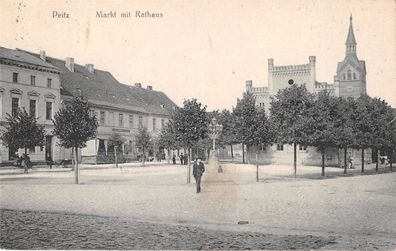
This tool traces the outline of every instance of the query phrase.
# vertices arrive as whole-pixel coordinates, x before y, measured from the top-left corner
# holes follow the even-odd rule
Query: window
[[[281,144],[277,144],[277,151],[283,151],[284,150],[284,146]]]
[[[18,73],[15,73],[14,71],[13,76],[13,81],[14,83],[18,83]]]
[[[19,98],[12,98],[12,116],[16,115],[17,112],[19,107]]]
[[[100,111],[100,125],[105,125],[105,112],[104,111]]]
[[[33,86],[35,86],[35,81],[36,77],[32,75],[31,77],[30,75],[30,84]]]
[[[141,116],[139,116],[139,122],[138,120],[139,124],[139,127],[143,127],[143,117]]]
[[[343,80],[346,80],[346,75],[347,74],[343,73]]]
[[[305,146],[299,145],[299,150],[302,151],[306,151],[307,147]]]
[[[356,74],[357,73],[353,72],[353,77],[354,81],[356,78]]]
[[[36,100],[30,100],[29,109],[30,115],[31,115],[35,117],[36,117]]]
[[[47,80],[47,88],[52,88],[52,80],[53,79],[49,78]]]
[[[153,118],[153,131],[156,130],[156,118]]]
[[[351,80],[351,74],[352,76],[351,70],[348,70],[347,73],[347,80]]]
[[[119,116],[119,126],[122,127],[123,125],[123,114],[120,113]]]
[[[110,112],[109,115],[109,125],[112,126],[114,125],[114,112]]]
[[[46,120],[51,120],[52,118],[52,102],[46,102]]]
[[[133,115],[131,114],[129,114],[129,127],[132,128],[134,127],[133,122],[134,122],[133,119]]]

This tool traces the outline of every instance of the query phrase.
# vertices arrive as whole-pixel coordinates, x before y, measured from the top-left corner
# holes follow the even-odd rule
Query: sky
[[[34,52],[45,50],[48,56],[59,58],[73,57],[77,64],[94,64],[95,68],[111,72],[119,82],[126,84],[142,83],[144,87],[151,84],[155,90],[164,91],[178,105],[182,105],[184,99],[196,98],[210,110],[232,108],[245,89],[245,80],[253,80],[253,86],[267,86],[267,58],[274,58],[274,65],[307,64],[309,55],[316,56],[316,80],[333,84],[337,63],[343,60],[345,55],[345,45],[349,24],[349,16],[353,15],[354,34],[357,41],[357,57],[366,61],[367,77],[367,91],[370,96],[385,99],[391,106],[396,107],[396,31],[395,0],[355,0],[343,1],[337,0],[219,1],[166,1],[90,0],[84,1],[62,0],[31,1],[0,0],[1,31],[0,36],[0,46],[8,48],[19,48]],[[136,12],[162,13],[162,17],[136,17]],[[103,14],[112,11],[117,13],[117,18],[100,18],[96,16],[101,10]],[[68,13],[69,18],[54,17],[54,10],[59,14]],[[121,13],[131,12],[131,17],[122,18]]]

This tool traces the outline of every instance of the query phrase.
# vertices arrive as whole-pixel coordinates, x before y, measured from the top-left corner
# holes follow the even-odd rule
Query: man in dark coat
[[[205,168],[203,162],[199,158],[195,160],[193,166],[193,175],[196,181],[196,192],[199,193],[200,193],[201,189],[200,185],[201,183],[201,178],[204,172],[205,172]]]
[[[180,157],[181,166],[182,165],[184,165],[184,157],[182,152],[179,157]]]

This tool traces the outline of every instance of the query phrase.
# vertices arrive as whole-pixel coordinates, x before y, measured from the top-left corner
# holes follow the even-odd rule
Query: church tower
[[[334,82],[337,96],[358,98],[360,96],[366,94],[366,72],[365,61],[359,60],[356,54],[357,43],[354,34],[352,22],[352,16],[351,14],[348,33],[345,45],[346,46],[345,57],[343,61],[337,64],[337,74],[334,78]]]

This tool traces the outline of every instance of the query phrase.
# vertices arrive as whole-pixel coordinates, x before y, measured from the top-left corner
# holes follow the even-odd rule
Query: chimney
[[[46,61],[46,52],[44,50],[40,50],[40,58],[44,61]]]
[[[92,64],[87,64],[85,65],[87,70],[92,74],[94,74],[94,65]]]
[[[141,88],[142,87],[141,83],[135,83],[135,87]]]
[[[151,85],[148,85],[147,88],[147,90],[152,90],[153,89]]]
[[[65,61],[65,65],[69,71],[74,72],[74,58],[68,57],[67,57]]]

